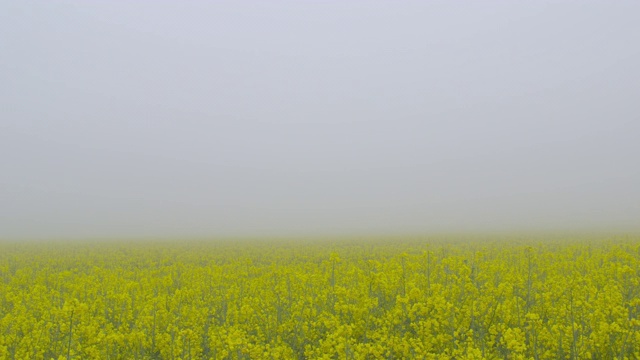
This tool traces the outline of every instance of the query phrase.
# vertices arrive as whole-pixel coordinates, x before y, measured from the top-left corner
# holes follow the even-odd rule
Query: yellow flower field
[[[151,242],[51,243],[0,243],[0,359],[573,359],[640,359],[640,238],[526,240],[514,239],[408,239],[324,241]]]

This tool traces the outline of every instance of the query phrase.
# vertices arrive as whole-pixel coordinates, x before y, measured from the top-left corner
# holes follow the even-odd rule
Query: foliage
[[[640,242],[630,237],[605,240],[515,241],[499,240],[468,241],[407,239],[388,241],[298,242],[245,242],[0,244],[0,359],[434,359],[503,359],[640,358]]]

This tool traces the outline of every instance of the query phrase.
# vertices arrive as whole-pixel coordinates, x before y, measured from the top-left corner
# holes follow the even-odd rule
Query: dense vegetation
[[[528,359],[640,358],[640,239],[623,237],[606,239],[509,240],[399,239],[331,242],[197,242],[0,244],[0,359],[388,359],[470,359],[493,358]]]

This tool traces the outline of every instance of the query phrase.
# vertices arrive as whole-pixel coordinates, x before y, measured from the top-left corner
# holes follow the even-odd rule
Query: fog
[[[640,231],[640,1],[487,1],[213,1],[0,1],[0,239],[126,237],[267,236],[509,231]]]

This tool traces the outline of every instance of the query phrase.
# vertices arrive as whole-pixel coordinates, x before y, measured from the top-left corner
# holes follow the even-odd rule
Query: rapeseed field
[[[514,238],[494,239],[410,239],[327,241],[148,242],[0,244],[0,359],[640,359],[640,238],[526,240]]]

